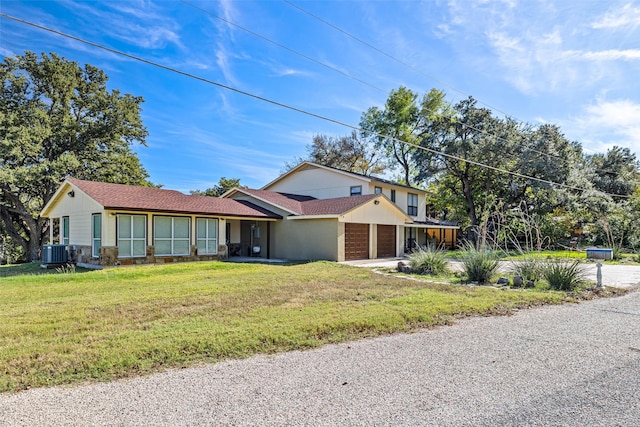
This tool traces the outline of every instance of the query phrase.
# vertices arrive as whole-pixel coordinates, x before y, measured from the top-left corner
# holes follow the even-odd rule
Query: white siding
[[[78,189],[69,185],[69,186],[61,191],[59,199],[55,204],[49,213],[49,218],[61,218],[65,216],[69,216],[69,245],[78,245],[91,246],[92,242],[92,214],[102,212],[102,206]],[[68,196],[70,191],[73,191],[73,197]]]
[[[315,167],[308,167],[290,175],[271,185],[268,190],[302,195],[306,195],[321,199],[344,197],[350,196],[350,188],[353,186],[362,186],[362,195],[373,193],[373,189],[370,189],[367,179],[350,176],[344,174]]]

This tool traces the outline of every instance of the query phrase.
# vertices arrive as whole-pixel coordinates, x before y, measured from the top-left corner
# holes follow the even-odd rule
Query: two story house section
[[[320,199],[364,195],[375,195],[380,194],[384,196],[407,215],[411,219],[394,230],[381,224],[378,241],[392,242],[392,232],[399,236],[399,242],[395,252],[397,254],[429,245],[436,247],[453,248],[456,244],[458,226],[454,223],[440,221],[427,217],[426,212],[425,197],[426,193],[420,189],[403,185],[378,178],[340,170],[309,162],[303,162],[263,187],[262,190],[308,195]],[[378,257],[387,256],[392,252],[390,242],[378,253]],[[364,236],[363,226],[350,225],[351,229],[360,231],[353,231],[353,236]],[[364,237],[353,237],[348,234],[351,240],[361,241]]]

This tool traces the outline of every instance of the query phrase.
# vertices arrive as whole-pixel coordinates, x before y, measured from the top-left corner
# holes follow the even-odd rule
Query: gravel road
[[[335,426],[445,426],[513,426],[625,426],[640,425],[640,291],[623,297],[520,311],[513,316],[465,319],[454,325],[408,334],[402,334],[324,347],[316,350],[253,358],[167,372],[142,378],[84,386],[36,389],[16,394],[0,396],[0,425],[96,425]]]

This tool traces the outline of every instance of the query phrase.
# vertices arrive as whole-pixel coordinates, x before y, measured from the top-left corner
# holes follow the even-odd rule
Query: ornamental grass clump
[[[561,291],[573,291],[586,281],[586,274],[579,260],[576,260],[572,262],[554,262],[546,263],[543,268],[543,276],[548,283],[550,288]]]
[[[526,255],[521,259],[513,262],[510,271],[515,277],[521,277],[525,283],[530,282],[534,284],[542,278],[544,263],[540,258],[528,255]]]
[[[498,269],[498,260],[494,253],[482,246],[476,247],[472,244],[467,244],[462,251],[462,260],[464,271],[469,281],[476,282],[480,284],[485,284],[489,282]]]
[[[409,262],[411,270],[416,273],[421,274],[442,275],[448,273],[447,261],[443,252],[429,248],[425,250],[421,249],[412,253],[409,257]]]

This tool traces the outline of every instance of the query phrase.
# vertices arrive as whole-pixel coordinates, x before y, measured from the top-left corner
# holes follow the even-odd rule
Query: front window
[[[62,218],[62,239],[61,243],[65,245],[69,245],[69,218],[70,217],[66,216]]]
[[[199,218],[197,221],[197,242],[198,254],[217,254],[218,240],[218,219],[209,219]]]
[[[409,193],[408,196],[408,209],[407,211],[408,215],[413,216],[417,216],[418,214],[418,195],[416,194]]]
[[[391,201],[395,203],[396,201],[396,191],[392,189],[391,192]]]
[[[93,214],[92,217],[92,257],[97,258],[99,257],[100,250],[101,244],[101,214]]]
[[[117,241],[119,257],[127,258],[134,257],[142,257],[146,256],[146,216],[142,215],[127,215],[123,214],[117,216],[117,220],[118,224],[117,228],[118,232]]]
[[[374,191],[376,195],[377,194],[382,194],[382,189],[383,188],[379,187],[376,186]]]
[[[358,196],[362,195],[362,186],[354,186],[350,187],[350,196]]]
[[[163,217],[159,216],[154,218],[155,223],[154,230],[155,255],[190,255],[190,219],[186,217]]]

